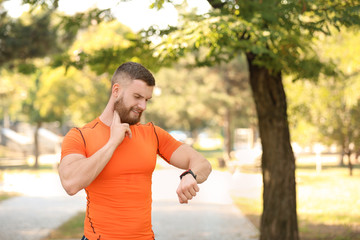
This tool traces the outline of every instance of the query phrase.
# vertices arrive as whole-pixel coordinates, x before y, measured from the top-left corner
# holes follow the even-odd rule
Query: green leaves
[[[55,30],[51,28],[51,12],[47,12],[37,15],[29,16],[28,23],[21,19],[17,19],[3,18],[2,24],[0,26],[0,67],[6,63],[10,63],[15,60],[21,60],[23,61],[27,59],[46,56],[55,51],[56,47],[56,39]]]
[[[317,79],[321,73],[335,75],[334,65],[329,61],[325,61],[318,58],[313,44],[315,39],[332,33],[333,26],[338,29],[342,26],[360,25],[359,18],[360,1],[356,0],[351,2],[322,0],[282,1],[271,0],[263,1],[209,1],[214,9],[203,15],[186,14],[182,15],[182,24],[178,27],[156,32],[162,39],[162,43],[157,46],[157,53],[162,62],[173,61],[189,53],[196,53],[195,65],[202,66],[210,66],[229,61],[240,53],[250,53],[254,56],[256,65],[264,66],[272,71],[293,75],[297,78],[304,78]],[[148,36],[157,31],[150,30]]]
[[[145,41],[125,26],[115,21],[105,22],[95,26],[90,27],[88,31],[83,31],[82,33],[67,52],[58,55],[53,59],[52,66],[54,67],[65,66],[66,70],[73,67],[79,70],[88,67],[98,75],[104,74],[105,73],[112,74],[119,65],[120,63],[128,61],[135,61],[143,64],[153,71],[157,71],[160,67],[156,59],[150,46],[149,42]]]
[[[30,4],[33,10],[34,9],[40,6],[40,7],[50,9],[55,9],[59,6],[58,5],[59,0],[22,0],[22,3],[25,4]]]
[[[104,21],[110,21],[114,19],[111,14],[110,9],[106,9],[102,10],[95,8],[96,9],[91,9],[86,12],[82,13],[77,13],[72,16],[62,15],[58,14],[60,21],[55,27],[60,30],[61,43],[67,46],[73,42],[79,30],[88,28],[89,26],[96,25]]]
[[[356,144],[357,150],[360,145],[360,132],[358,131],[359,119],[358,115],[360,92],[359,66],[360,60],[360,55],[355,53],[360,52],[360,48],[358,43],[359,35],[356,30],[351,32],[342,27],[341,32],[328,36],[315,44],[318,57],[324,61],[332,58],[332,66],[326,65],[322,72],[329,71],[329,74],[322,74],[318,75],[316,83],[307,81],[299,81],[290,83],[288,79],[285,81],[289,105],[288,112],[292,132],[293,140],[304,144],[319,141],[329,144],[334,144],[346,147],[351,143]],[[313,62],[309,61],[304,66],[304,68],[313,69],[324,67],[323,65],[317,65]],[[313,134],[303,135],[305,128]],[[309,78],[315,74],[309,72]],[[335,70],[337,73],[330,72]]]

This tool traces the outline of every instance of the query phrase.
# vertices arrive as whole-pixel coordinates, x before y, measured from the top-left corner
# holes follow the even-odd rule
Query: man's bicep
[[[59,167],[62,166],[67,166],[72,164],[73,163],[86,158],[84,155],[76,153],[72,154],[69,154],[63,157],[60,162]]]
[[[189,168],[190,158],[192,154],[196,151],[189,146],[185,144],[182,144],[174,151],[170,159],[170,164],[178,168],[184,169],[188,169]]]

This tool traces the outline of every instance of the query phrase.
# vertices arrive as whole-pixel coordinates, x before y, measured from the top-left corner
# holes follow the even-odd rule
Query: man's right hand
[[[115,111],[113,118],[110,128],[110,137],[108,142],[100,149],[89,157],[84,156],[86,155],[76,153],[65,156],[61,161],[58,169],[62,185],[66,191],[69,195],[73,195],[82,189],[87,187],[100,173],[104,168],[108,162],[111,158],[116,148],[123,140],[127,136],[131,137],[132,135],[129,124],[125,123],[121,123],[120,115]]]
[[[128,136],[130,139],[132,136],[131,130],[129,124],[120,122],[122,121],[117,111],[114,111],[113,118],[110,128],[110,137],[109,141],[117,147],[123,140],[126,137],[124,136]]]

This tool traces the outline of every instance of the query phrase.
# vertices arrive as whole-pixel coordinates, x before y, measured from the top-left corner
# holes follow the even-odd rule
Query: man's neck
[[[105,108],[103,112],[100,116],[99,118],[105,125],[110,126],[111,126],[112,121],[114,112],[113,114],[114,109],[113,108],[113,104],[112,104],[109,102]]]

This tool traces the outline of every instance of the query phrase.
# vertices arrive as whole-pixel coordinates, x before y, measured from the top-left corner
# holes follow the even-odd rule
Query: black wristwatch
[[[197,176],[193,173],[191,169],[188,169],[188,170],[184,172],[180,175],[180,179],[182,179],[185,175],[190,174],[194,177],[195,181]]]

